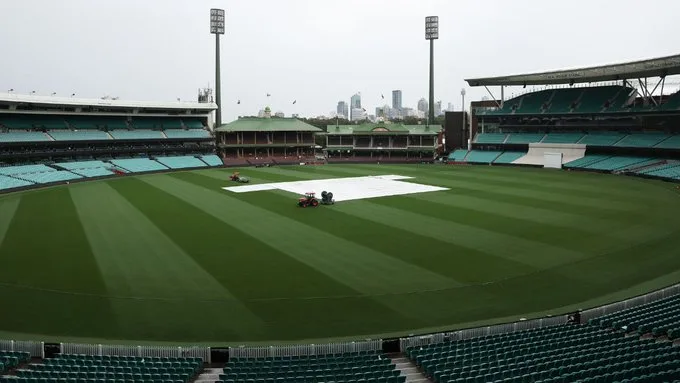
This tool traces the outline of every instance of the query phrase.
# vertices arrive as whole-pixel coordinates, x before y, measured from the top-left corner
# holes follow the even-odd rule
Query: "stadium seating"
[[[49,131],[48,134],[57,141],[79,141],[102,140],[106,140],[110,139],[109,135],[105,132],[97,130],[82,130],[78,131],[64,130],[62,131]]]
[[[636,332],[642,335],[643,334],[651,333],[655,336],[666,336],[673,340],[680,337],[680,296],[677,295],[629,309],[620,311],[597,318],[591,319],[588,324],[599,326],[604,329],[611,328],[627,332]]]
[[[111,136],[115,139],[125,139],[129,140],[136,139],[161,139],[165,138],[162,132],[157,130],[114,130],[109,132]]]
[[[502,133],[479,133],[476,138],[475,142],[482,144],[499,144],[504,142],[508,134]]]
[[[50,141],[50,137],[48,137],[45,133],[41,132],[33,131],[15,131],[17,130],[4,133],[0,133],[0,142],[29,142]]]
[[[582,167],[583,168],[599,170],[612,171],[622,170],[634,165],[644,164],[648,162],[653,159],[646,157],[618,156],[612,156],[612,157],[598,161]]]
[[[670,149],[680,149],[680,135],[673,135],[657,144],[654,146],[655,148]]]
[[[206,167],[207,165],[202,161],[194,156],[168,156],[166,157],[157,157],[156,160],[157,161],[171,169],[195,168],[198,167]]]
[[[574,112],[585,113],[596,113],[604,111],[610,108],[620,108],[627,99],[629,94],[633,91],[633,89],[621,86],[602,86],[596,87],[582,88],[583,92],[580,97]]]
[[[56,171],[55,169],[41,164],[35,165],[22,165],[14,166],[0,167],[0,175],[13,175],[25,173],[30,173],[45,172]]]
[[[65,169],[82,176],[88,178],[92,177],[96,177],[107,176],[115,174],[109,169],[113,167],[111,164],[104,163],[103,161],[93,160],[91,161],[81,161],[60,163],[54,164],[58,167]]]
[[[221,382],[233,383],[240,382],[260,383],[277,382],[372,382],[398,383],[405,382],[406,378],[387,357],[375,351],[373,352],[360,352],[329,355],[315,355],[300,357],[275,357],[251,359],[237,358],[230,359],[219,378]]]
[[[499,151],[485,151],[473,150],[469,152],[466,158],[466,162],[473,163],[483,163],[490,164],[498,157],[503,153]]]
[[[75,129],[106,129],[110,130],[117,129],[128,129],[127,123],[123,118],[107,117],[81,117],[73,116],[68,118],[67,123]]]
[[[625,147],[652,147],[660,143],[664,140],[669,137],[667,134],[661,133],[634,133],[625,137],[616,143],[614,146]]]
[[[182,129],[182,120],[175,118],[134,118],[131,123],[134,128],[139,129],[146,129],[151,130],[155,129],[159,130],[164,129]]]
[[[615,144],[627,135],[619,132],[590,132],[584,136],[578,143],[587,145],[596,146],[611,146]]]
[[[668,163],[659,165],[654,167],[647,168],[638,172],[641,174],[657,177],[663,178],[680,180],[680,162],[676,161],[669,161]]]
[[[552,94],[548,102],[548,107],[545,109],[547,113],[567,113],[572,112],[578,100],[583,93],[585,88],[564,88],[560,89],[554,89]]]
[[[203,129],[205,128],[203,124],[200,120],[192,119],[188,119],[190,120],[182,120],[183,126],[187,129]]]
[[[507,139],[505,143],[512,144],[524,144],[541,142],[545,135],[544,133],[511,133]]]
[[[584,137],[584,133],[548,133],[542,141],[542,143],[570,144],[575,144]]]
[[[32,364],[24,368],[16,370],[16,375],[11,377],[5,376],[3,381],[15,383],[28,382],[32,383],[81,381],[86,382],[146,382],[150,383],[173,382],[188,382],[194,379],[200,372],[202,368],[202,359],[196,358],[127,357],[109,356],[74,355],[59,354],[55,357],[44,359],[42,364]]]
[[[182,130],[178,129],[176,130],[168,130],[164,131],[167,137],[171,139],[178,138],[188,138],[192,139],[199,138],[210,138],[211,136],[207,130],[203,129],[198,129]]]
[[[625,337],[621,334],[603,330],[596,326],[578,325],[561,325],[510,333],[486,336],[458,341],[451,341],[407,349],[407,355],[436,382],[474,383],[479,382],[609,382],[635,379],[639,382],[673,380],[680,371],[680,348],[674,347],[670,342],[658,343],[654,340],[641,340],[636,337]]]
[[[0,175],[0,190],[6,190],[20,187],[24,187],[33,185],[33,183],[28,181],[2,175]]]
[[[83,177],[79,175],[68,171],[58,171],[54,170],[49,172],[29,173],[25,173],[14,175],[14,177],[18,178],[38,184],[45,184],[55,182],[59,182],[72,180],[81,178]]]
[[[562,165],[566,168],[585,168],[596,163],[607,159],[613,157],[610,155],[598,155],[600,154],[593,155],[587,154],[583,157],[569,162]]]
[[[30,362],[30,354],[26,352],[8,351],[4,350],[0,350],[0,376],[4,372],[12,368],[15,368],[24,363]],[[0,381],[2,381],[2,377],[0,377]]]
[[[216,155],[204,155],[199,158],[208,165],[211,166],[223,166],[223,161]]]
[[[167,167],[156,161],[151,160],[147,158],[134,158],[132,159],[116,159],[109,161],[114,165],[132,173],[165,170],[169,169]]]
[[[449,154],[448,159],[450,161],[464,161],[465,157],[467,156],[468,152],[467,150],[459,149]]]
[[[494,164],[509,164],[518,159],[526,155],[528,153],[524,152],[517,152],[508,151],[504,152],[493,161]]]

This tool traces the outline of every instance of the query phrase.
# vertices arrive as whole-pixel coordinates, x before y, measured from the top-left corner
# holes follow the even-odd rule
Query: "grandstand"
[[[329,161],[358,160],[397,161],[415,161],[432,160],[441,145],[442,140],[440,127],[421,125],[406,125],[395,123],[390,124],[380,123],[375,124],[366,123],[358,125],[329,125],[326,129],[326,149]]]
[[[217,143],[222,157],[226,164],[252,164],[299,163],[303,159],[314,157],[316,148],[315,135],[321,132],[320,129],[294,118],[264,117],[260,118],[254,117],[243,117],[215,129]]]
[[[680,74],[680,55],[660,58],[597,67],[466,80],[470,86],[498,86],[504,96],[506,87],[519,86],[546,86],[546,89],[532,90],[506,100],[502,97],[494,102],[494,107],[486,106],[473,109],[471,132],[471,148],[461,159],[461,151],[453,151],[448,161],[487,164],[512,164],[545,166],[547,153],[562,154],[562,167],[569,169],[614,172],[676,180],[674,161],[680,157],[680,93],[663,87],[667,76]],[[658,77],[648,89],[647,81],[638,81],[633,85],[632,79]],[[541,147],[538,155],[532,155],[532,148]],[[581,147],[586,149],[580,154],[574,150]]]
[[[112,100],[96,100],[9,94],[0,94],[0,173],[0,192],[20,188],[82,180],[90,178],[113,176],[117,174],[207,167],[224,165],[216,155],[213,135],[208,127],[211,123],[211,112],[217,107],[210,103],[161,103]],[[23,165],[29,163],[40,163],[40,165]]]

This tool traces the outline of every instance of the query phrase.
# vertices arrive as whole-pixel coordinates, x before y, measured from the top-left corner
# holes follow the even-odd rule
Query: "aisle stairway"
[[[213,383],[219,380],[219,375],[223,373],[223,368],[205,368],[201,374],[197,377],[194,383]]]
[[[406,377],[405,383],[416,382],[422,382],[420,383],[431,382],[418,368],[410,359],[402,354],[397,354],[390,357],[397,370],[401,371],[401,375]]]

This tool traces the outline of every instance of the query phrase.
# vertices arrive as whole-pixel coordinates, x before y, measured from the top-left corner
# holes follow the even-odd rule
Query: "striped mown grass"
[[[0,198],[0,336],[69,341],[205,343],[212,344],[265,343],[394,335],[461,327],[574,310],[641,293],[677,281],[680,269],[677,250],[680,240],[680,196],[670,184],[621,176],[505,167],[450,167],[430,165],[352,165],[302,166],[238,169],[255,183],[393,174],[415,177],[408,181],[446,187],[445,191],[344,202],[315,209],[295,208],[296,195],[282,191],[235,193],[222,190],[232,170],[217,169],[126,177],[8,194]]]

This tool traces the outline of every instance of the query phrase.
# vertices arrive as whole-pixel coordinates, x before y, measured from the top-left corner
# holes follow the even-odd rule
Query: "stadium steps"
[[[168,137],[165,131],[163,130],[161,130],[161,134],[163,137],[163,138],[167,139]]]
[[[404,356],[401,354],[396,354],[399,356],[390,356],[391,361],[395,365],[395,369],[400,371],[402,376],[406,377],[405,383],[416,382],[431,382],[419,369],[416,364],[412,362],[409,358]]]
[[[194,383],[209,383],[207,382],[213,383],[219,381],[219,375],[223,373],[223,368],[205,368],[200,375],[199,374]]]

